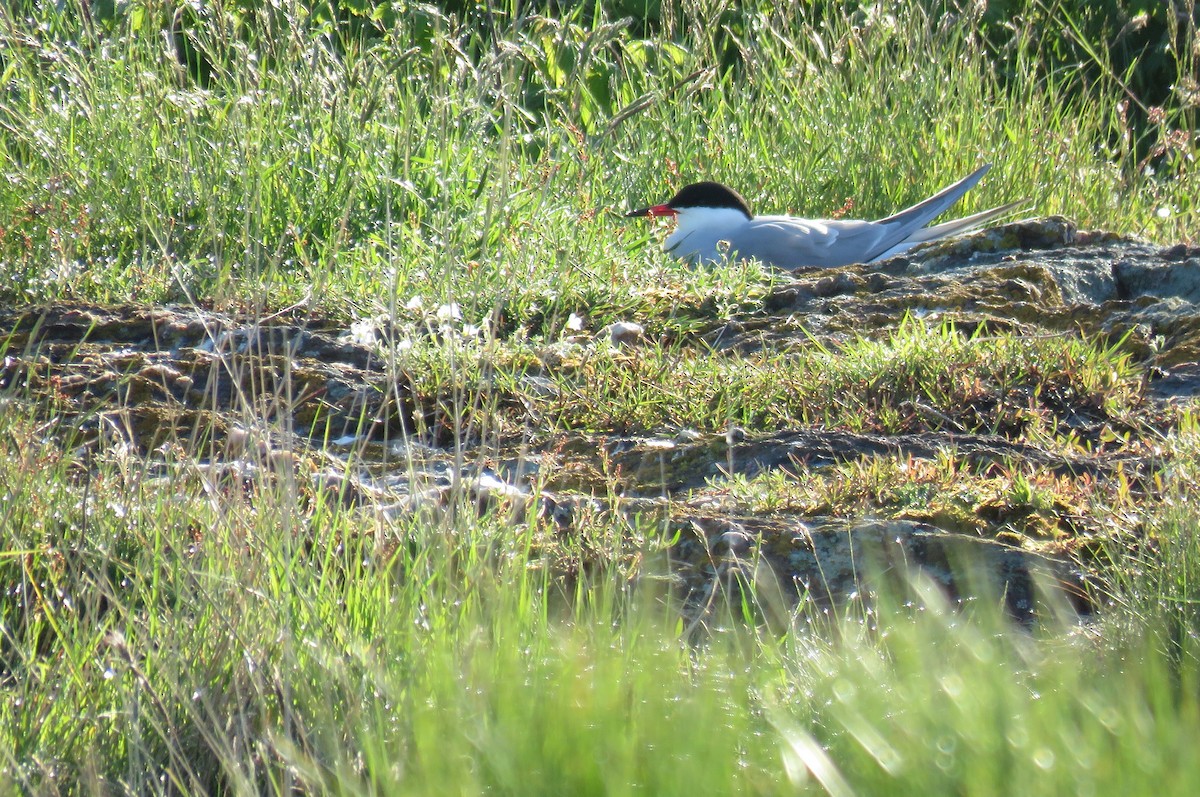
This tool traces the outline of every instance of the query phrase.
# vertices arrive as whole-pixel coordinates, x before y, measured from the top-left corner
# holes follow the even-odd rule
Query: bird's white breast
[[[726,247],[719,246],[720,242],[733,240],[751,221],[740,211],[730,208],[685,208],[678,211],[676,228],[666,239],[663,248],[675,257],[697,263],[718,263],[726,260]]]

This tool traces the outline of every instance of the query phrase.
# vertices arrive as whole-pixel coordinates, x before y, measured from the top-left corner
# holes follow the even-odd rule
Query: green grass
[[[853,215],[882,217],[991,161],[997,167],[960,207],[965,212],[1028,196],[1039,212],[1170,241],[1195,234],[1194,174],[1184,169],[1171,179],[1128,170],[1108,142],[1119,121],[1112,93],[1075,94],[1035,75],[1003,85],[970,35],[969,14],[950,26],[907,6],[855,21],[831,18],[817,31],[783,11],[747,18],[755,37],[738,72],[714,72],[709,39],[693,31],[679,43],[632,40],[618,27],[523,16],[499,24],[505,47],[491,48],[478,32],[420,10],[401,15],[384,40],[336,47],[296,16],[293,24],[242,39],[219,14],[191,29],[191,37],[230,62],[204,89],[189,81],[149,22],[124,22],[116,37],[95,43],[82,29],[60,38],[23,36],[25,20],[5,16],[7,96],[0,110],[6,178],[0,189],[0,273],[10,299],[64,296],[153,300],[192,297],[232,304],[309,302],[344,313],[375,298],[452,297],[481,318],[502,305],[512,322],[604,298],[610,312],[639,303],[636,288],[653,283],[662,259],[642,246],[646,228],[617,219],[610,211],[667,195],[689,178],[710,177],[736,184],[754,205],[823,216],[853,202]]]
[[[891,336],[738,357],[709,351],[696,337],[730,316],[752,317],[779,277],[756,266],[689,271],[658,253],[652,231],[615,215],[702,176],[735,183],[753,204],[812,214],[886,215],[992,160],[997,166],[961,206],[964,213],[1028,196],[1040,212],[1161,241],[1196,240],[1197,173],[1138,169],[1110,83],[1075,92],[1033,67],[1005,84],[971,34],[972,16],[927,18],[914,2],[805,27],[802,11],[751,10],[744,18],[741,68],[723,73],[710,21],[733,4],[688,5],[676,40],[638,40],[604,17],[499,14],[493,37],[414,5],[378,40],[337,41],[292,3],[279,14],[211,15],[186,31],[216,65],[206,86],[189,78],[154,23],[153,3],[98,35],[48,10],[32,21],[0,9],[0,295],[7,304],[61,300],[181,302],[268,312],[296,305],[347,320],[380,312],[410,326],[414,347],[396,358],[423,400],[446,404],[450,424],[495,435],[724,429],[731,422],[758,432],[809,424],[876,432],[962,429],[1038,441],[1069,454],[1119,446],[1131,430],[1155,439],[1172,463],[1142,484],[1079,486],[1016,470],[980,475],[947,460],[918,475],[891,462],[795,480],[731,482],[719,487],[754,511],[819,507],[870,514],[931,504],[926,486],[954,506],[1078,503],[1120,532],[1088,543],[1093,560],[1108,558],[1105,613],[1087,628],[1059,619],[1051,596],[1042,627],[1014,629],[987,598],[951,611],[925,583],[832,616],[795,613],[783,628],[758,622],[752,596],[691,643],[670,591],[665,532],[600,515],[569,535],[499,512],[478,517],[456,493],[448,511],[396,521],[368,507],[348,508],[298,470],[268,461],[260,479],[204,468],[181,446],[141,453],[123,442],[103,410],[70,417],[9,390],[0,414],[0,790],[31,793],[640,794],[1189,794],[1200,779],[1197,632],[1196,439],[1193,416],[1146,419],[1136,398],[1141,371],[1119,347],[1068,338],[974,337],[908,319]],[[635,352],[560,345],[573,313],[593,332],[618,319],[645,324],[650,342]],[[530,432],[518,379],[554,357],[557,394],[535,407],[546,424]],[[425,312],[453,301],[477,337],[422,336]],[[1099,430],[1092,440],[1060,426],[1054,395],[1087,405]],[[1173,142],[1184,112],[1167,114],[1151,134]]]
[[[418,399],[432,406],[452,395],[487,395],[471,421],[490,429],[519,433],[532,405],[555,429],[631,432],[724,431],[730,423],[759,432],[810,424],[893,434],[934,429],[1005,435],[1011,438],[1050,441],[1067,452],[1090,451],[1107,423],[1106,438],[1152,422],[1140,394],[1142,370],[1120,346],[1066,336],[990,336],[983,327],[968,338],[949,323],[931,324],[906,315],[883,340],[861,337],[835,346],[794,344],[807,334],[800,320],[776,321],[770,332],[794,336],[791,343],[748,354],[716,351],[688,332],[701,313],[682,290],[673,316],[658,317],[643,341],[633,348],[612,346],[605,335],[573,336],[561,318],[547,324],[558,340],[547,341],[521,330],[505,341],[458,321],[436,321],[427,309],[399,315],[407,320],[393,337],[403,345],[392,354],[396,367],[408,376]],[[529,397],[521,378],[529,372],[544,374],[550,389],[549,397]],[[1065,413],[1085,413],[1096,428],[1082,431],[1061,424]],[[732,303],[714,312],[718,318],[737,309]],[[450,334],[429,334],[429,326],[450,328]]]
[[[1139,609],[1121,615],[1139,622],[1073,630],[1050,619],[1034,634],[1011,628],[987,600],[953,611],[926,584],[865,614],[850,609],[835,619],[797,615],[789,634],[746,626],[737,607],[700,648],[685,647],[659,581],[663,541],[648,529],[638,548],[645,559],[634,580],[616,563],[567,589],[551,573],[568,551],[547,546],[536,527],[486,518],[474,524],[383,524],[330,506],[283,474],[245,495],[236,479],[205,485],[185,464],[131,471],[115,449],[84,465],[10,416],[3,424],[4,607],[3,774],[8,787],[28,791],[281,793],[586,793],[793,792],[937,794],[1185,793],[1198,773],[1189,752],[1200,738],[1194,610],[1185,599],[1198,564],[1195,525],[1176,516],[1157,529],[1167,555]],[[590,531],[595,545],[622,546],[620,529]]]
[[[966,338],[948,325],[935,328],[906,317],[886,341],[853,341],[835,351],[821,346],[787,353],[769,347],[754,355],[712,353],[694,348],[648,347],[633,354],[618,351],[579,352],[551,372],[560,396],[551,409],[564,428],[664,431],[683,427],[717,432],[732,423],[752,430],[773,430],[811,424],[862,431],[896,433],[945,428],[974,432],[1057,436],[1056,398],[1068,397],[1093,410],[1097,419],[1119,425],[1135,413],[1138,375],[1125,354],[1071,338],[1019,339],[1011,336]],[[923,413],[915,407],[915,401],[932,411]]]

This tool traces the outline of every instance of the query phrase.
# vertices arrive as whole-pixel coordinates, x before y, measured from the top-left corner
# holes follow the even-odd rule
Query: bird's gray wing
[[[992,164],[985,164],[973,173],[924,200],[875,223],[886,227],[888,231],[877,250],[866,254],[864,261],[872,260],[899,244],[903,243],[953,205],[968,191],[975,186],[990,169]]]
[[[1018,200],[964,217],[919,229],[896,245],[884,251],[872,258],[871,262],[882,260],[904,252],[917,245],[972,231],[994,220],[1014,213],[1030,206],[1030,200]]]
[[[759,216],[752,220],[729,241],[731,254],[747,259],[753,258],[774,266],[787,269],[806,267],[832,267],[868,261],[869,253],[887,248],[886,241],[891,238],[890,228],[872,222],[852,220],[823,221],[780,216]]]
[[[950,207],[979,182],[992,166],[987,163],[968,176],[924,200],[888,217],[874,222],[855,220],[810,220],[781,216],[756,216],[729,244],[742,258],[755,258],[778,267],[790,269],[808,266],[829,267],[868,262],[894,250],[915,235],[914,243],[929,240],[960,231],[952,222],[939,226],[938,235],[928,236],[918,235],[918,231]]]

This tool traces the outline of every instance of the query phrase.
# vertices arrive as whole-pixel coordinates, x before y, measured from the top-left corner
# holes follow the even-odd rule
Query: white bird
[[[900,253],[916,245],[969,231],[1024,204],[1018,201],[933,226],[926,226],[977,184],[992,165],[986,164],[970,175],[917,204],[879,221],[851,220],[814,220],[782,215],[754,216],[745,200],[737,192],[720,183],[708,181],[687,185],[666,203],[628,212],[626,216],[675,217],[676,228],[667,238],[663,248],[675,257],[698,264],[722,263],[728,259],[754,259],[779,268],[830,267],[877,261]]]

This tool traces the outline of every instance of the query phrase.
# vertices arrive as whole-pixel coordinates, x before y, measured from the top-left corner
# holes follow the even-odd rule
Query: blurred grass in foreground
[[[73,425],[3,396],[0,433],[0,787],[34,793],[538,793],[1122,794],[1191,794],[1197,772],[1197,519],[1191,498],[1197,461],[1190,415],[1163,443],[1175,450],[1157,505],[1147,507],[1141,548],[1112,548],[1112,605],[1100,623],[1080,630],[1052,616],[1035,632],[1010,627],[990,600],[950,612],[924,584],[835,618],[798,616],[790,629],[756,627],[753,607],[731,606],[728,622],[699,647],[687,647],[665,583],[665,543],[655,530],[598,522],[567,538],[493,517],[389,522],[338,506],[286,471],[251,483],[198,468],[187,451],[140,456],[117,439],[82,447]],[[972,17],[927,18],[914,3],[809,29],[795,11],[752,14],[741,68],[719,72],[708,22],[731,5],[696,6],[678,42],[639,40],[606,18],[498,16],[494,43],[421,6],[397,18],[382,42],[337,42],[292,4],[263,11],[264,38],[232,37],[218,12],[189,32],[225,54],[205,86],[195,83],[160,30],[127,22],[112,39],[79,30],[46,37],[34,22],[0,11],[5,93],[0,103],[0,285],[6,302],[80,298],[281,307],[300,301],[343,316],[455,300],[466,319],[494,318],[518,357],[523,340],[559,334],[571,312],[586,312],[593,327],[625,317],[672,330],[760,295],[775,277],[754,267],[688,272],[656,252],[647,232],[610,216],[700,175],[736,183],[753,203],[819,215],[853,202],[855,215],[884,215],[991,160],[998,165],[962,211],[1032,195],[1039,211],[1169,241],[1196,235],[1195,172],[1149,174],[1122,136],[1121,95],[1104,80],[1080,96],[1029,68],[1029,79],[1001,81],[971,34]],[[1127,362],[1098,348],[1066,345],[1053,358],[1090,388],[1120,396]],[[842,365],[880,373],[879,353],[909,345],[903,334]],[[561,574],[598,550],[603,566]],[[1179,119],[1164,118],[1157,133],[1169,141]],[[614,419],[594,413],[577,422],[611,427]],[[788,417],[817,419],[810,399]],[[769,401],[749,396],[748,416]]]
[[[592,568],[572,590],[554,575],[556,557],[570,557],[572,545],[621,545],[622,529],[592,528],[589,541],[560,538],[555,550],[536,528],[485,517],[477,522],[380,524],[368,515],[338,508],[283,477],[243,493],[240,478],[214,482],[188,464],[139,465],[103,448],[85,464],[10,413],[0,424],[3,529],[1,628],[0,770],[7,787],[37,793],[483,793],[789,793],[797,788],[834,794],[1187,794],[1200,772],[1191,751],[1200,739],[1193,587],[1199,556],[1194,515],[1163,516],[1157,574],[1133,579],[1107,621],[1080,630],[1054,620],[1052,597],[1044,625],[1032,632],[1012,627],[986,598],[952,610],[928,584],[832,618],[797,616],[791,633],[754,629],[734,603],[726,623],[697,648],[684,645],[661,581],[663,541],[646,529],[638,569]]]

